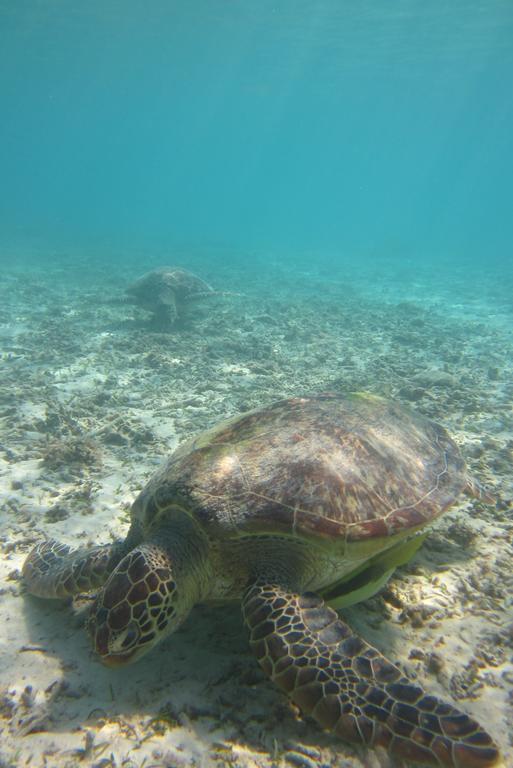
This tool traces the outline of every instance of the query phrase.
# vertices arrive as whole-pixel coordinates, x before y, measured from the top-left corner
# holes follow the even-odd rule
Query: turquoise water
[[[280,256],[302,251],[340,254],[362,260],[391,257],[435,260],[508,261],[513,233],[511,136],[513,132],[513,5],[507,0],[356,2],[297,0],[154,2],[21,1],[0,3],[0,163],[2,182],[0,205],[0,247],[12,249],[110,249],[113,261],[115,252],[210,246],[273,251]]]

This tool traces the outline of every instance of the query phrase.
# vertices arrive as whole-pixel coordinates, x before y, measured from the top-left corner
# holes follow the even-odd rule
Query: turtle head
[[[175,580],[170,555],[158,546],[148,543],[136,548],[123,558],[111,575],[94,603],[88,625],[94,648],[104,663],[110,666],[118,666],[130,663],[141,657],[165,636],[171,633],[184,620],[192,606],[192,601],[185,599]]]

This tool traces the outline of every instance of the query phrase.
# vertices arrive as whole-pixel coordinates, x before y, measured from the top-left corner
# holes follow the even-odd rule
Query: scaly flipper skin
[[[120,544],[98,546],[76,550],[55,540],[49,539],[35,546],[24,563],[22,572],[23,580],[29,592],[37,597],[50,598],[67,598],[83,592],[88,592],[102,586],[122,555],[123,549]]]
[[[243,600],[243,615],[250,632],[251,647],[266,674],[289,695],[302,710],[316,719],[323,728],[331,730],[347,741],[370,746],[383,746],[394,756],[427,765],[448,768],[483,768],[497,764],[499,753],[491,738],[477,722],[451,705],[429,695],[403,675],[399,669],[356,635],[320,597],[308,593],[300,595],[271,582],[256,581],[248,588]]]

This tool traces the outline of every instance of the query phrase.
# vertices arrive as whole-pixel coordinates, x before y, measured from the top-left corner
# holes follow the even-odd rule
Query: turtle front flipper
[[[399,669],[359,637],[316,595],[308,593],[300,595],[273,583],[258,581],[249,587],[243,599],[243,614],[250,631],[250,645],[265,673],[285,691],[302,710],[317,720],[322,727],[333,731],[346,741],[371,746],[383,746],[393,755],[422,764],[450,768],[483,768],[494,765],[499,760],[499,752],[491,738],[477,722],[451,705],[429,695],[403,675]]]
[[[37,544],[24,562],[22,573],[23,581],[29,593],[38,597],[47,598],[66,598],[82,592],[92,591],[102,585],[123,555],[123,548],[119,543],[75,549],[51,539]]]

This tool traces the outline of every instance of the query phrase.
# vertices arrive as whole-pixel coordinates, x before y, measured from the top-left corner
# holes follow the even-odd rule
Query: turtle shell
[[[188,510],[211,536],[224,537],[269,533],[325,538],[342,537],[348,542],[390,536],[428,523],[452,504],[468,482],[463,461],[456,445],[440,425],[396,402],[365,394],[344,396],[329,394],[285,399],[261,410],[249,412],[224,422],[181,446],[141,493],[134,504],[133,513],[147,528],[176,504]]]

